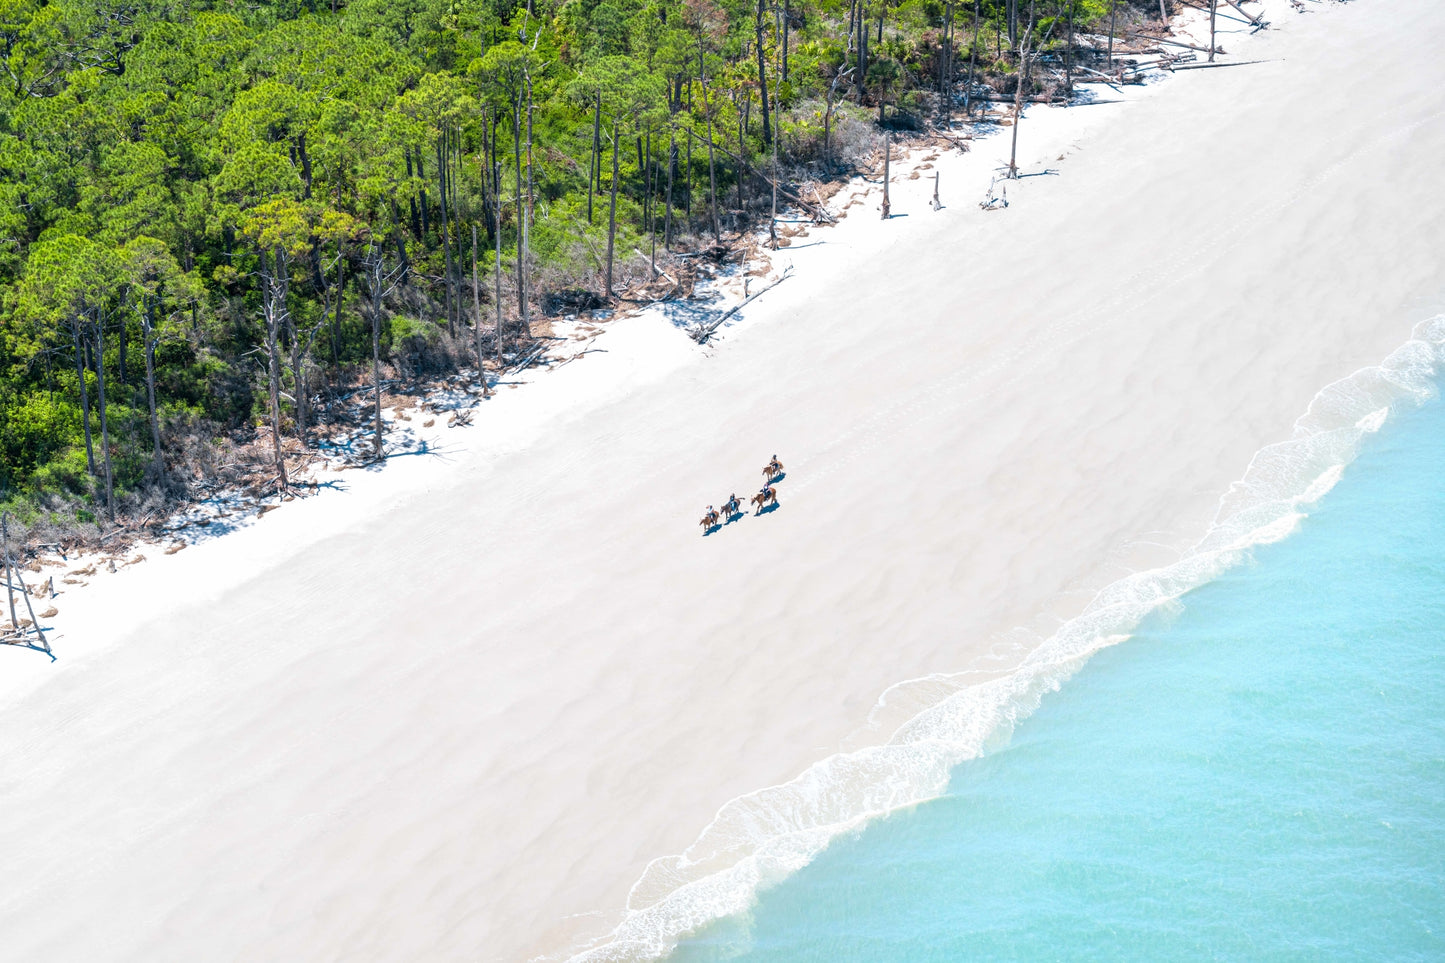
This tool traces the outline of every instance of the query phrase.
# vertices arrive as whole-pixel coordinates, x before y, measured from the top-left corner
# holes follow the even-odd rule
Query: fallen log
[[[1185,48],[1206,53],[1212,52],[1208,47],[1202,47],[1187,43],[1160,38],[1153,38],[1136,35],[1134,39],[1142,41],[1146,41],[1152,44],[1160,44],[1177,47]],[[1216,47],[1213,53],[1222,53],[1223,51]]]
[[[1250,61],[1224,62],[1183,64],[1176,64],[1172,69],[1177,71],[1181,70],[1204,69],[1244,65],[1272,62],[1268,60],[1252,60]]]
[[[755,292],[727,311],[713,322],[707,325],[701,326],[692,333],[693,339],[700,344],[704,343],[720,326],[741,309],[763,294],[780,284],[792,275],[792,269],[790,265],[776,280]]]

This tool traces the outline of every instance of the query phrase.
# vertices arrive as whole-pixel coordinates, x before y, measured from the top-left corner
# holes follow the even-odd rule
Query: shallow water
[[[1147,618],[1130,640],[1099,652],[1016,729],[1008,745],[956,768],[947,794],[837,839],[807,867],[762,893],[750,912],[716,922],[680,945],[672,960],[903,961],[981,959],[1445,959],[1445,601],[1445,403],[1437,401],[1391,418],[1288,539],[1253,549],[1252,558]]]

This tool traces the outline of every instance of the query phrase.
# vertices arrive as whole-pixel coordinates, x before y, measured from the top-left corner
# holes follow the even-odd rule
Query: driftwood
[[[1255,32],[1261,29],[1267,28],[1268,23],[1261,18],[1252,17],[1246,12],[1233,0],[1225,0],[1223,1],[1249,20],[1250,24],[1255,27]]]
[[[1176,47],[1185,48],[1206,53],[1211,53],[1210,49],[1187,43],[1160,38],[1155,38],[1136,35],[1133,39],[1154,44],[1159,44]],[[1219,53],[1224,52],[1217,49],[1213,52]]]
[[[524,370],[539,356],[548,349],[548,345],[542,344],[536,348],[519,363],[515,365],[517,370]]]
[[[790,265],[782,275],[769,284],[748,296],[744,300],[727,311],[717,319],[709,324],[703,325],[693,331],[692,336],[697,343],[702,344],[724,323],[737,312],[767,291],[772,289],[786,280],[792,275],[792,269]]]
[[[1181,4],[1207,12],[1211,9],[1207,3],[1198,2],[1198,0],[1178,0]],[[1219,12],[1216,7],[1215,12],[1217,16],[1236,22],[1245,23],[1248,25],[1257,26],[1256,20],[1241,20],[1240,18],[1231,16],[1227,13]]]
[[[1265,63],[1270,62],[1269,60],[1252,60],[1250,61],[1212,62],[1184,64],[1177,64],[1172,67],[1173,70],[1185,70],[1215,68]]]

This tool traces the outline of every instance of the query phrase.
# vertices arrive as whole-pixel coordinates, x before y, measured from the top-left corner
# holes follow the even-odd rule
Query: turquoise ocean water
[[[1445,401],[1399,409],[1377,433],[1364,432],[1357,457],[1286,538],[1255,546],[1220,573],[1146,616],[1128,641],[1101,649],[1017,722],[1007,743],[952,767],[944,794],[836,836],[802,868],[760,891],[750,908],[699,928],[673,952],[673,961],[827,961],[1293,959],[1445,960]]]

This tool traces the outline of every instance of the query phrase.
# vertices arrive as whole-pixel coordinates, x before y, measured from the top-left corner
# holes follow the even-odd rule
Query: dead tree
[[[386,267],[384,254],[373,242],[362,262],[370,301],[373,355],[374,439],[374,458],[379,461],[384,457],[379,350],[382,311],[384,299],[392,293],[405,273],[406,266],[403,262],[388,271]]]
[[[287,300],[289,284],[289,255],[279,243],[270,262],[264,247],[259,251],[262,309],[265,331],[268,372],[268,390],[278,493],[289,488],[281,440],[280,419],[280,371],[281,363],[278,346],[280,330],[290,321]]]
[[[965,92],[964,103],[966,118],[971,118],[971,95],[974,83],[978,48],[978,34],[981,12],[981,0],[975,0],[973,27],[970,37],[971,51],[968,80]]]
[[[96,342],[95,370],[97,374],[98,396],[102,434],[102,453],[105,472],[106,500],[106,508],[108,516],[113,523],[115,516],[113,498],[113,476],[111,451],[108,428],[108,412],[104,365],[104,321],[99,309],[94,309],[94,322],[93,326]]]
[[[44,630],[35,614],[28,589],[24,582],[20,566],[13,561],[9,550],[8,513],[0,513],[0,555],[3,559],[11,632],[3,641],[9,644],[19,645],[46,653],[54,662],[55,658],[45,637]],[[24,600],[29,617],[29,626],[22,626],[17,616],[15,602],[17,591]]]
[[[1110,0],[1109,40],[1108,43],[1108,67],[1112,72],[1114,65],[1113,50],[1115,35],[1116,14],[1117,0]]]
[[[478,229],[475,219],[472,224],[472,281],[474,308],[474,337],[478,368],[478,378],[481,385],[484,397],[490,394],[489,386],[486,375],[484,361],[482,329],[482,317],[480,304],[478,262]]]
[[[830,140],[830,123],[834,108],[836,92],[839,83],[844,81],[854,68],[840,69],[835,75],[827,92],[826,105],[824,117],[824,159],[830,172],[833,167]]]
[[[1210,0],[1210,36],[1208,61],[1212,63],[1215,59],[1216,47],[1216,26],[1217,0]]]
[[[1029,84],[1032,55],[1034,48],[1032,37],[1034,26],[1034,2],[1031,0],[1027,26],[1020,41],[1019,49],[1021,70],[1015,97],[1010,160],[1008,170],[1008,177],[1015,180],[1018,176],[1016,157],[1018,133],[1021,122],[1025,92]]]
[[[889,191],[891,148],[891,134],[885,130],[885,161],[883,175],[883,198],[881,210],[881,219],[886,220],[890,218],[890,196]]]

